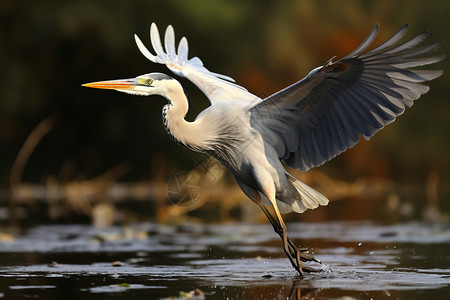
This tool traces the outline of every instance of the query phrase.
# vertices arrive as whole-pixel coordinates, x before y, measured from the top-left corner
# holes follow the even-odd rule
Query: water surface
[[[304,246],[308,246],[324,264],[314,266],[322,269],[321,273],[309,274],[303,279],[299,278],[282,251],[281,242],[269,225],[239,224],[205,224],[161,225],[148,223],[130,226],[99,229],[85,225],[54,225],[33,227],[20,237],[0,244],[0,296],[9,299],[35,298],[44,299],[127,299],[131,296],[148,299],[187,299],[186,293],[198,289],[205,295],[193,299],[322,299],[447,299],[450,294],[450,226],[421,223],[406,223],[394,225],[383,225],[367,222],[331,222],[327,223],[288,223],[291,238]]]

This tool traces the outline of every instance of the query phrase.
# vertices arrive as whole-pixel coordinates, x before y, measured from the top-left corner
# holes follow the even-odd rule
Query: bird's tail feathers
[[[294,201],[290,205],[291,211],[298,213],[302,213],[308,209],[316,209],[319,205],[326,206],[330,201],[323,195],[317,191],[294,177],[287,173],[287,177],[293,186],[297,191],[300,197]]]

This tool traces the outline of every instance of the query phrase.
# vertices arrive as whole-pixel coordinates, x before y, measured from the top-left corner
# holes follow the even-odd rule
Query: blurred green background
[[[190,56],[199,56],[210,70],[231,76],[241,85],[260,96],[268,95],[302,78],[313,68],[322,64],[333,56],[342,57],[352,50],[364,39],[376,22],[382,26],[376,44],[389,36],[405,23],[412,24],[407,38],[428,29],[432,32],[428,42],[443,41],[439,54],[449,54],[450,1],[442,0],[416,1],[223,1],[157,1],[153,0],[121,1],[93,1],[89,0],[67,1],[20,1],[3,0],[0,5],[0,55],[2,63],[0,75],[0,187],[6,190],[13,161],[28,135],[43,119],[50,118],[54,123],[53,129],[40,141],[27,163],[22,176],[22,182],[43,183],[52,175],[62,181],[99,176],[115,165],[126,161],[130,170],[120,180],[129,181],[152,180],[156,165],[164,164],[168,170],[189,170],[198,163],[197,155],[175,144],[165,133],[161,120],[161,109],[166,100],[158,97],[145,98],[114,92],[81,88],[82,83],[101,80],[127,78],[155,71],[168,73],[164,66],[152,64],[141,55],[134,42],[133,33],[138,34],[146,45],[150,45],[148,36],[150,23],[155,21],[161,30],[172,23],[178,39],[185,35],[189,40]],[[354,180],[361,177],[379,177],[393,179],[398,182],[425,183],[430,173],[438,175],[440,192],[447,193],[450,180],[449,135],[450,90],[447,73],[429,84],[432,89],[393,124],[380,132],[368,142],[364,142],[319,169],[335,179]],[[188,81],[180,79],[190,97],[191,108],[187,118],[191,120],[209,104],[206,98]],[[448,70],[448,59],[432,67]]]

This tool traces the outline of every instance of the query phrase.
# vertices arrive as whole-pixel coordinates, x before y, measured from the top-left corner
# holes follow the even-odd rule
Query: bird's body
[[[176,51],[173,28],[169,26],[166,30],[163,49],[157,26],[152,24],[150,37],[156,55],[151,54],[136,35],[136,42],[143,55],[153,62],[165,64],[175,74],[186,77],[199,87],[211,101],[211,105],[191,122],[184,120],[190,106],[180,82],[162,73],[150,73],[131,79],[97,82],[84,85],[90,87],[112,89],[138,95],[162,95],[169,101],[163,108],[163,123],[169,135],[178,143],[196,151],[212,155],[228,168],[245,194],[261,208],[283,241],[284,250],[296,270],[300,273],[314,270],[303,266],[300,261],[318,261],[311,256],[303,252],[289,240],[281,213],[295,212],[300,213],[329,203],[327,198],[289,174],[283,164],[306,171],[329,160],[357,143],[361,135],[367,139],[391,122],[424,93],[428,92],[428,87],[420,83],[440,76],[443,71],[416,69],[412,68],[441,61],[444,56],[427,56],[439,47],[438,43],[426,47],[416,48],[427,36],[427,31],[402,44],[396,45],[408,29],[407,24],[385,42],[372,50],[363,52],[373,41],[379,29],[377,24],[366,39],[356,50],[337,62],[330,61],[312,71],[302,80],[264,99],[258,97],[232,82],[232,78],[208,71],[197,57],[188,60],[187,40],[182,38]]]
[[[169,103],[164,106],[162,116],[164,126],[168,134],[178,143],[195,151],[212,155],[228,168],[245,192],[250,189],[264,191],[261,195],[266,202],[267,195],[273,195],[281,212],[285,213],[293,211],[302,212],[307,208],[316,208],[317,204],[302,203],[302,197],[300,193],[291,182],[295,182],[294,178],[288,174],[277,155],[275,147],[266,141],[261,134],[262,129],[251,125],[251,116],[250,109],[256,104],[251,101],[242,100],[234,101],[221,101],[205,109],[193,122],[189,122],[184,119],[188,111],[188,100],[184,93],[182,86],[174,79],[168,79],[166,95]],[[316,192],[323,206],[327,204],[327,199]]]

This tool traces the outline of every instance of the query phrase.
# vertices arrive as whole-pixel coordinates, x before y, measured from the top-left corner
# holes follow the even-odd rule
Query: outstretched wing
[[[185,37],[180,40],[177,51],[175,45],[175,36],[173,27],[169,25],[166,30],[164,40],[164,48],[163,48],[158,30],[156,24],[152,23],[150,29],[150,35],[151,43],[156,54],[155,56],[146,48],[137,35],[134,36],[138,47],[141,52],[146,58],[155,63],[165,64],[171,71],[177,75],[182,76],[187,78],[201,89],[203,93],[207,96],[212,104],[223,101],[239,100],[254,101],[260,101],[260,98],[250,93],[244,88],[234,83],[233,79],[227,76],[212,72],[203,66],[202,62],[198,57],[188,58],[188,43]]]
[[[362,134],[365,139],[369,138],[404,112],[406,106],[410,107],[416,99],[428,91],[429,87],[419,83],[431,80],[444,74],[439,70],[410,69],[416,67],[440,62],[445,56],[428,56],[439,48],[440,44],[436,43],[429,46],[417,47],[428,35],[426,31],[402,44],[396,45],[410,27],[406,24],[384,43],[364,54],[365,49],[374,41],[380,27],[376,25],[363,43],[349,55],[335,62],[328,61],[324,66],[314,69],[302,80],[270,96],[250,109],[252,126],[261,132],[264,139],[275,147],[280,158],[284,160],[288,166],[306,171],[311,168],[322,164],[356,144]]]

